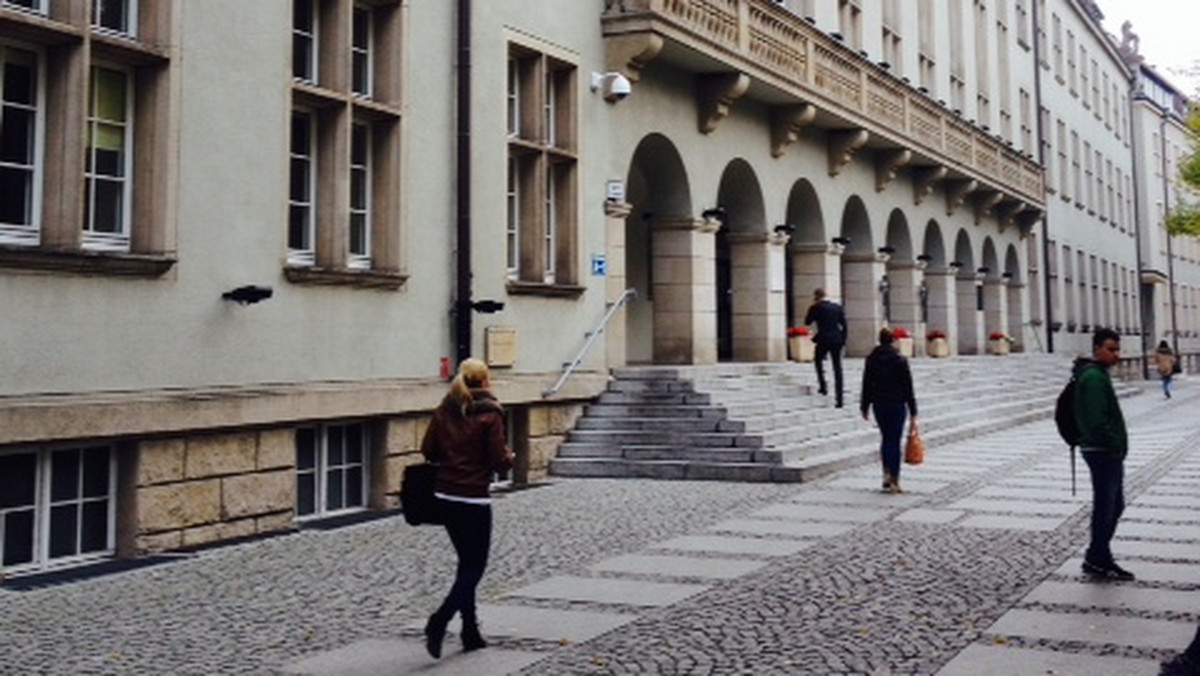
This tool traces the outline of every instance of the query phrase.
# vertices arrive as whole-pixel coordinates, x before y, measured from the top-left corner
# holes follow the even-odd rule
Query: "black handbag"
[[[404,469],[401,482],[400,499],[402,511],[406,522],[411,525],[434,524],[444,524],[440,509],[440,501],[434,494],[434,487],[437,474],[437,466],[429,463],[408,465]]]

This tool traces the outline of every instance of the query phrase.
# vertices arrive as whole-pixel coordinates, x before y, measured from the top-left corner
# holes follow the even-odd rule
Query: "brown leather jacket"
[[[421,452],[428,461],[439,465],[435,487],[436,492],[459,497],[486,498],[489,494],[489,486],[494,473],[510,469],[513,465],[513,454],[507,447],[502,407],[491,393],[482,389],[472,389],[472,401],[464,411],[457,402],[447,396],[434,412],[432,420],[423,438]]]

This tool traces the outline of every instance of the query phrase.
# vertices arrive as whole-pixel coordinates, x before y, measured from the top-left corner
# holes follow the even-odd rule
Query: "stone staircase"
[[[844,359],[847,407],[834,409],[832,396],[817,395],[812,364],[782,363],[636,367],[615,370],[607,391],[588,407],[550,465],[551,475],[578,477],[637,477],[667,479],[791,482],[809,480],[836,470],[878,460],[879,433],[873,422],[863,422],[857,405],[864,360]],[[930,449],[1004,427],[1051,417],[1055,399],[1069,375],[1070,357],[1037,354],[1004,357],[970,356],[941,359],[911,359],[924,439]],[[1138,387],[1118,382],[1118,394],[1137,393]]]

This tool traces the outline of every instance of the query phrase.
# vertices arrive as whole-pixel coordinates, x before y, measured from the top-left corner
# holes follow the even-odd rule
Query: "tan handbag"
[[[918,465],[923,463],[925,451],[925,445],[916,426],[911,424],[904,452],[904,463],[912,465]]]

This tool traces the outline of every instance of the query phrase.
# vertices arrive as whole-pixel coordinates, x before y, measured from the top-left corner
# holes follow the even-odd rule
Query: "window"
[[[296,518],[328,516],[363,508],[366,504],[368,477],[369,442],[366,426],[362,423],[322,425],[297,429],[295,438],[296,456]]]
[[[128,229],[129,166],[131,159],[129,148],[129,129],[132,121],[130,79],[124,71],[102,67],[92,67],[91,90],[87,122],[87,153],[85,162],[84,247],[97,249],[128,250],[129,244]]]
[[[48,271],[52,273],[159,277],[175,264],[174,222],[163,194],[173,186],[170,67],[174,3],[148,3],[135,0],[96,0],[90,4],[0,0],[0,19],[15,8],[46,13],[48,20],[16,39],[0,38],[0,195],[0,267]]]
[[[290,282],[396,289],[403,285],[400,221],[401,38],[401,1],[390,0],[356,3],[349,0],[293,0],[293,66],[289,209],[287,228],[288,253],[284,274]]]
[[[859,0],[838,0],[838,5],[840,29],[847,45],[856,49],[861,49],[863,45],[862,24],[862,12]]]
[[[114,548],[114,499],[116,486],[115,455],[109,446],[21,451],[0,455],[0,567],[13,571],[34,570],[55,564],[111,554]]]
[[[0,191],[5,197],[0,203],[0,242],[12,242],[22,244],[37,244],[39,240],[37,224],[40,220],[39,197],[40,175],[39,153],[42,107],[38,55],[30,51],[0,45]]]
[[[919,20],[918,33],[918,63],[920,83],[931,94],[936,92],[936,48],[935,13],[932,0],[920,0],[918,15]]]
[[[136,26],[132,19],[137,16],[137,0],[93,0],[93,8],[92,24],[96,27],[106,29],[132,37],[136,35]]]
[[[507,185],[506,260],[511,290],[536,292],[536,287],[567,287],[577,284],[576,244],[577,202],[576,108],[574,102],[577,72],[573,64],[525,46],[512,45],[509,56],[507,98],[509,144]]]
[[[1052,33],[1053,65],[1056,78],[1061,82],[1064,78],[1064,60],[1062,36],[1062,21],[1058,14],[1054,13],[1052,16]]]
[[[882,32],[883,60],[891,65],[895,75],[900,76],[903,70],[903,29],[902,24],[903,16],[896,3],[883,3],[882,7],[883,13]]]

